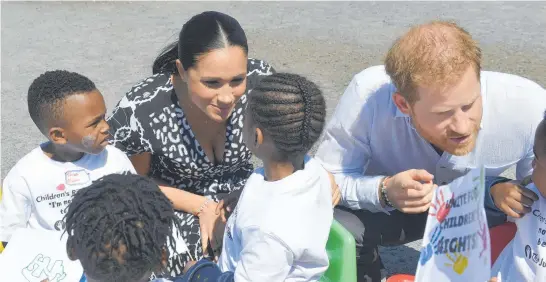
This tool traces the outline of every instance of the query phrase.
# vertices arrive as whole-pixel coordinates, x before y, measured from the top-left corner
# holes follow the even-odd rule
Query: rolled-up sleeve
[[[331,172],[334,176],[342,194],[342,205],[352,209],[364,209],[373,212],[388,212],[380,203],[378,190],[380,182],[384,176],[364,176],[365,172],[372,156],[369,135],[373,121],[374,109],[365,102],[369,93],[361,93],[366,90],[361,90],[355,76],[345,91],[326,129],[324,138],[317,151],[316,158],[321,162],[325,169]]]

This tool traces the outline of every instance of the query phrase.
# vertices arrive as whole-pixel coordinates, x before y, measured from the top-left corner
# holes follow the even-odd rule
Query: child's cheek
[[[96,137],[92,135],[87,135],[83,137],[81,142],[84,147],[88,148],[92,148],[96,141]]]

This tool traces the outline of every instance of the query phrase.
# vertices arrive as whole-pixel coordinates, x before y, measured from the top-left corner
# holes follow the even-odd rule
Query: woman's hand
[[[237,204],[243,189],[239,189],[232,192],[218,203],[216,210],[216,214],[221,216],[223,222],[226,223],[228,218],[234,210]]]
[[[197,215],[199,219],[200,228],[201,234],[201,239],[203,254],[205,257],[210,253],[208,248],[210,242],[210,247],[213,253],[213,257],[210,259],[216,259],[220,254],[222,247],[222,243],[225,224],[222,220],[220,215],[216,213],[216,210],[218,205],[215,201],[207,200],[204,204],[203,208]]]
[[[337,184],[333,175],[329,171],[328,174],[331,182],[332,196],[332,203],[334,207],[338,205],[341,199],[341,196],[339,188]]]

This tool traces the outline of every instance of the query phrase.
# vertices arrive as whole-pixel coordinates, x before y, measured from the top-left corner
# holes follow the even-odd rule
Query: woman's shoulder
[[[247,70],[248,68],[247,79],[247,90],[249,91],[253,89],[264,76],[270,75],[276,72],[274,68],[267,62],[259,59],[249,58],[248,61],[248,65]]]
[[[252,58],[248,58],[248,72],[247,76],[258,75],[270,75],[274,73],[275,73],[275,69],[267,62],[263,60]]]
[[[157,97],[159,93],[170,92],[173,87],[170,79],[171,75],[167,73],[158,73],[141,80],[137,83],[131,87],[131,88],[125,95],[126,99],[130,101],[136,101],[151,100]]]

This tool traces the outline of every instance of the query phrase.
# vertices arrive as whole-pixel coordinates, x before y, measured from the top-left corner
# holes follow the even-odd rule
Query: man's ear
[[[64,129],[60,127],[53,127],[49,129],[48,134],[50,140],[54,143],[63,145],[67,143],[67,141],[66,134]]]
[[[392,96],[392,98],[395,104],[399,110],[403,113],[407,115],[409,115],[409,114],[411,110],[410,104],[399,92],[395,92]]]

